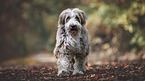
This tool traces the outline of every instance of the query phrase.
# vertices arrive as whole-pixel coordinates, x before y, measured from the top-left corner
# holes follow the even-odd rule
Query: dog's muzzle
[[[71,25],[70,28],[70,33],[74,35],[76,35],[78,33],[78,29],[76,25]]]

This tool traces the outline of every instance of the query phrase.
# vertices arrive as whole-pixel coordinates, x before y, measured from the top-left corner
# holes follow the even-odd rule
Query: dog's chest
[[[80,51],[82,47],[80,39],[78,39],[76,40],[70,37],[67,37],[65,41],[66,45],[65,44],[66,48],[66,51],[69,53],[80,53]]]

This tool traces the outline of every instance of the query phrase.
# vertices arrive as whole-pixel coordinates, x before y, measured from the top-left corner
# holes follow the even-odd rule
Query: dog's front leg
[[[70,64],[70,56],[68,55],[63,55],[65,56],[58,57],[57,62],[58,69],[58,73],[57,76],[63,76],[61,75],[65,76],[69,76]]]
[[[77,58],[75,59],[74,68],[73,75],[80,74],[84,74],[83,71],[84,71],[87,59],[87,57],[83,57],[85,58]]]

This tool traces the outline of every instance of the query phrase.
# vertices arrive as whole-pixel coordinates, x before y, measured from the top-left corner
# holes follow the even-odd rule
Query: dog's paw
[[[70,73],[69,72],[65,70],[62,70],[58,72],[57,76],[69,76]]]
[[[73,71],[73,75],[82,74],[84,74],[83,71],[75,70]]]

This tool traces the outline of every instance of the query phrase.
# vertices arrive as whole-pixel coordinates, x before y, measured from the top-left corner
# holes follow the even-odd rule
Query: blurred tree
[[[36,52],[44,50],[47,51],[52,52],[55,42],[55,34],[57,27],[57,19],[60,12],[64,9],[69,7],[73,7],[77,4],[76,1],[62,0],[63,1],[57,0],[12,0],[8,1],[2,0],[0,2],[0,23],[1,27],[0,34],[1,39],[0,40],[0,55],[1,53],[0,61],[2,61],[10,58],[14,58],[18,57],[25,56],[32,52]]]
[[[104,33],[108,31],[112,32],[112,33],[108,33],[109,35],[113,33],[113,38],[112,38],[110,42],[107,43],[113,43],[118,46],[115,46],[119,51],[124,52],[133,52],[137,54],[144,50],[145,46],[145,9],[145,1],[143,0],[106,0],[94,0],[88,4],[92,7],[93,11],[93,13],[91,13],[89,18],[88,21],[88,25],[91,25],[90,31],[94,32],[94,35],[92,35],[92,42],[93,46],[97,45],[94,43],[101,43],[99,42],[98,42],[98,38],[95,37],[97,32],[98,33],[101,31],[100,29],[105,26],[105,28],[102,33]],[[144,53],[142,52],[143,53],[139,56],[143,56]],[[100,38],[102,39],[101,41],[105,39]],[[107,27],[107,31],[106,29]],[[96,30],[97,28],[97,31]]]
[[[102,48],[106,50],[108,48],[112,46],[116,47],[120,51],[125,51],[123,52],[130,51],[134,52],[137,54],[141,56],[144,54],[145,44],[145,1],[143,0],[71,0],[73,1],[67,0],[11,0],[7,1],[5,0],[1,0],[0,3],[0,23],[1,27],[0,32],[0,55],[1,53],[0,61],[6,60],[6,59],[18,57],[27,55],[32,52],[45,51],[43,50],[47,51],[52,52],[55,44],[55,33],[57,29],[57,24],[58,16],[62,10],[66,9],[67,8],[71,8],[78,7],[86,12],[87,16],[87,22],[88,28],[90,33],[92,46],[94,51],[97,50],[95,45],[100,45],[96,47],[98,47]]]

